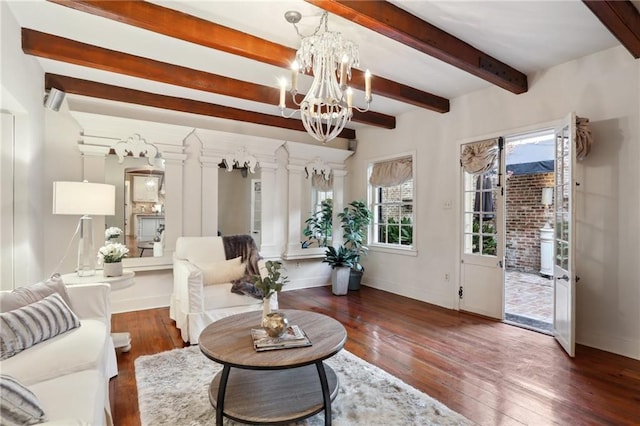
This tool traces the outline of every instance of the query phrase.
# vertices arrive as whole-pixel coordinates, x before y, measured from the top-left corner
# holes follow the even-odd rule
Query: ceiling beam
[[[174,85],[272,105],[277,108],[279,100],[279,89],[260,85],[214,74],[99,47],[29,29],[22,28],[22,48],[25,53],[50,59],[127,75]],[[371,111],[363,113],[354,110],[352,121],[388,129],[395,128],[395,117]],[[290,99],[288,107],[296,108]]]
[[[496,59],[465,42],[392,4],[383,1],[305,0],[308,2],[327,11],[359,24],[365,27],[463,70],[516,94],[525,93],[528,89],[527,76],[521,72]]]
[[[49,89],[53,87],[66,93],[146,106],[201,115],[251,123],[306,132],[300,120],[292,119],[250,111],[193,100],[157,94],[111,85],[61,75],[45,73],[45,88]],[[357,139],[355,130],[345,128],[337,137],[349,139]]]
[[[607,1],[609,0],[583,0],[583,2],[602,23],[622,44],[631,54],[636,59],[640,58],[640,11],[635,7],[631,1],[625,0]]]
[[[296,50],[264,39],[187,14],[147,2],[135,1],[54,0],[48,0],[51,2],[141,28],[161,34],[272,65],[289,69],[291,61],[295,58]],[[445,98],[404,85],[378,76],[374,76],[373,93],[441,113],[449,111],[449,100]],[[364,72],[353,68],[351,86],[364,91]]]

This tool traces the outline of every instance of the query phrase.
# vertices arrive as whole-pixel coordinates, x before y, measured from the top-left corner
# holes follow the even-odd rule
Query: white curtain
[[[576,157],[578,160],[582,160],[587,157],[590,151],[593,141],[593,137],[589,125],[589,119],[581,117],[576,117]]]
[[[498,138],[485,141],[477,142],[464,145],[461,155],[461,164],[465,171],[470,174],[481,174],[491,170],[494,166],[498,157],[499,153]]]
[[[311,182],[314,189],[321,191],[328,191],[332,190],[333,186],[333,174],[329,175],[329,178],[327,179],[321,174],[314,173],[311,176],[312,181]]]
[[[408,157],[384,162],[374,163],[369,181],[372,186],[379,187],[389,187],[399,185],[412,179],[412,158]]]

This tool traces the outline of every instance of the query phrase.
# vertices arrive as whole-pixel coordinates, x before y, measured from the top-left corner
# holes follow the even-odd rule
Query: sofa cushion
[[[0,377],[0,416],[3,425],[11,426],[16,425],[31,425],[39,423],[47,419],[45,413],[40,402],[34,393],[14,378],[3,373]]]
[[[38,398],[42,405],[49,421],[54,424],[67,425],[103,425],[107,424],[105,409],[108,385],[102,374],[97,370],[87,370],[70,374],[63,375],[28,386]]]
[[[103,322],[97,319],[82,319],[80,327],[36,345],[12,357],[2,361],[2,373],[11,375],[29,387],[37,382],[61,375],[89,369],[96,369],[102,372],[106,371],[106,347],[111,344],[111,339],[108,333],[108,326]]]
[[[26,287],[19,287],[10,292],[4,292],[0,293],[0,312],[4,312],[11,311],[38,301],[54,293],[58,293],[69,307],[73,308],[66,288],[59,274],[56,274],[46,281],[37,283]]]
[[[244,276],[246,269],[246,265],[241,262],[241,257],[237,257],[229,260],[209,262],[205,261],[192,262],[203,272],[203,281],[205,285],[230,283],[231,281],[236,280]]]
[[[54,293],[39,301],[8,312],[0,313],[0,360],[6,359],[32,346],[80,326],[80,321],[63,300],[59,293]]]

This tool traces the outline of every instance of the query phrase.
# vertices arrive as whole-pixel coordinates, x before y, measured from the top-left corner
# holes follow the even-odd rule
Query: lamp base
[[[87,215],[83,215],[80,220],[80,236],[78,250],[78,255],[77,274],[79,277],[92,276],[96,274],[96,254],[93,243],[92,218]]]

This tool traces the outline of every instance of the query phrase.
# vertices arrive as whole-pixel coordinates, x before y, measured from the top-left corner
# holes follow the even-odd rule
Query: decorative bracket
[[[114,146],[114,150],[118,158],[118,163],[123,163],[125,157],[129,154],[136,158],[140,158],[143,154],[147,159],[149,165],[153,166],[158,150],[155,145],[146,142],[140,135],[136,133],[125,141],[120,141]]]
[[[332,170],[330,166],[319,157],[316,157],[313,161],[306,164],[305,169],[307,174],[307,178],[313,174],[317,174],[322,175],[325,180],[329,180],[330,175]]]
[[[247,151],[246,147],[242,147],[233,153],[228,153],[223,156],[223,161],[227,169],[230,173],[233,169],[234,164],[239,167],[246,167],[253,174],[258,163],[257,159]]]

